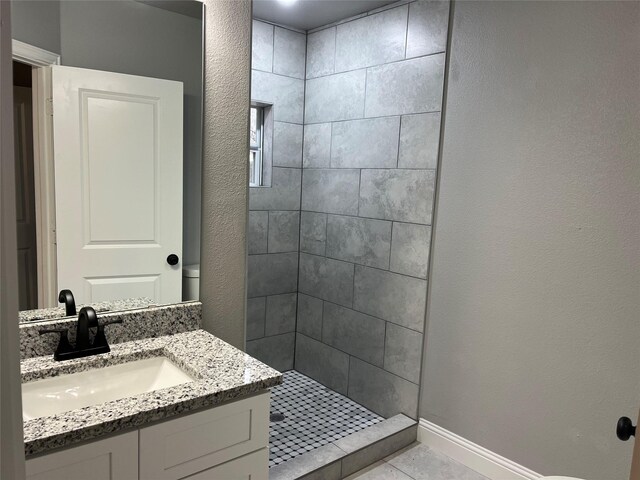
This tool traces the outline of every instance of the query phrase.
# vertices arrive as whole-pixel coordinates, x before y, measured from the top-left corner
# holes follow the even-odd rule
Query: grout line
[[[387,221],[393,221],[399,223],[405,223],[410,225],[431,226],[431,223],[424,223],[412,222],[404,220],[398,220],[383,218],[370,217],[343,213],[327,212],[318,211],[305,209],[304,211],[312,213],[319,213],[343,216],[348,217],[354,218],[358,218],[370,220]],[[411,170],[409,169],[400,169],[403,170]],[[383,170],[381,169],[374,169],[377,170]],[[363,168],[359,170],[364,170]],[[394,170],[393,168],[389,170]],[[419,276],[415,278],[420,278]]]
[[[297,339],[296,337],[298,329],[299,294],[300,286],[300,260],[301,246],[302,224],[302,207],[303,185],[304,165],[304,158],[305,130],[304,126],[306,113],[306,93],[307,80],[306,82],[308,51],[308,35],[305,33],[305,63],[304,67],[303,94],[302,117],[303,121],[302,128],[302,143],[301,162],[300,167],[301,171],[300,176],[300,187],[298,215],[298,236],[297,259],[296,272],[297,276],[296,289],[296,306],[294,330],[293,366],[295,370],[296,362]]]
[[[337,24],[334,28],[333,26],[334,32],[334,46],[333,65],[333,74],[337,73],[336,72],[336,67],[337,47]],[[315,77],[313,78],[317,78],[319,77]]]
[[[319,75],[305,80],[316,80],[322,78],[344,74],[367,69],[383,67],[389,65],[393,65],[398,63],[407,62],[433,56],[440,55],[444,55],[446,51],[439,51],[431,53],[408,58],[407,59],[403,58],[396,60],[389,61],[384,63],[370,65],[337,72],[336,72],[334,68],[334,73],[323,75]],[[278,74],[274,73],[274,75],[280,75]],[[298,78],[294,77],[289,77],[292,78]]]
[[[338,306],[343,308],[352,310],[358,313],[360,313],[385,322],[391,323],[397,326],[413,332],[418,333],[424,335],[424,332],[419,331],[409,327],[397,323],[391,320],[388,320],[369,313],[363,312],[354,308],[351,308],[347,306],[333,302],[317,296],[317,294],[308,293],[308,292],[301,291],[300,293],[318,300]]]
[[[398,134],[398,145],[397,152],[396,165],[396,169],[400,168],[399,165],[400,152],[401,142],[402,122],[404,115],[401,115],[399,119]]]
[[[267,74],[291,79],[295,80],[299,80],[304,82],[306,80],[303,78],[297,77],[289,75],[282,74],[280,73],[276,73],[272,71],[268,71],[252,67],[251,71],[254,71]],[[265,102],[260,102],[263,103],[267,103]],[[272,62],[273,64],[273,59]],[[259,100],[254,100],[257,101]]]
[[[335,120],[329,119],[321,121],[313,122],[309,122],[304,124],[305,126],[310,125],[315,125],[329,123],[353,122],[357,121],[396,117],[403,116],[420,115],[441,113],[441,110],[434,110],[432,111],[424,111],[395,114],[384,115],[363,117],[364,118],[353,118],[339,119]],[[280,122],[283,123],[288,123],[286,122]],[[287,122],[290,123],[295,123],[293,122]]]
[[[392,4],[391,4],[354,15],[341,20],[307,30],[307,34],[320,32],[321,31],[356,21],[366,17],[375,15],[392,9],[401,7],[408,4],[413,3],[418,0],[405,1],[401,0]]]
[[[405,29],[405,36],[404,53],[404,57],[405,61],[407,59],[408,41],[409,24],[410,14],[410,5],[408,5],[407,8],[407,19]]]

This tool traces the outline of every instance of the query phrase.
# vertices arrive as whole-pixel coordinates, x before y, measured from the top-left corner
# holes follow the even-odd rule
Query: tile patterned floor
[[[281,413],[285,415],[284,420],[270,422],[270,450],[269,467],[274,466],[333,441],[337,440],[383,420],[383,418],[365,408],[359,404],[296,371],[292,370],[284,373],[284,383],[272,389],[271,414]]]
[[[486,477],[439,452],[419,443],[414,444],[350,476],[345,480],[488,480]]]

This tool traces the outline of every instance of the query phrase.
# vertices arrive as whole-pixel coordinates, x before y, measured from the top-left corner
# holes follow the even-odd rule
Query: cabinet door
[[[26,480],[138,480],[138,431],[132,432],[89,443],[32,459],[26,461]]]
[[[213,408],[163,422],[140,430],[140,480],[177,480],[203,471],[268,446],[269,412],[269,392],[263,394],[229,403]],[[268,469],[268,460],[264,460],[264,467]]]
[[[218,466],[188,477],[188,480],[268,480],[268,449],[265,448],[258,451],[233,460]]]

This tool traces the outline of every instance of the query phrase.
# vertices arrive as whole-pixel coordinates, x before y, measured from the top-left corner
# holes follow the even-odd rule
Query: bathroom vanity
[[[68,480],[104,479],[117,480],[139,480],[237,478],[268,479],[269,388],[281,383],[281,374],[201,329],[155,338],[146,338],[115,344],[109,353],[59,362],[50,356],[29,358],[22,361],[24,431],[27,479]]]

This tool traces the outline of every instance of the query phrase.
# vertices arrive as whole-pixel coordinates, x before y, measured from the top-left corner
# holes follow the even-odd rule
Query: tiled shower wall
[[[416,1],[379,11],[307,34],[306,78],[297,329],[295,368],[386,417],[401,412],[416,418],[427,286],[427,270],[440,125],[449,4],[445,2]]]
[[[301,181],[306,35],[301,33],[254,20],[252,55],[252,101],[270,106],[265,116],[266,131],[264,141],[267,167],[264,172],[268,187],[250,187],[248,301],[247,328],[247,352],[279,370],[293,369],[298,271],[298,251]]]
[[[250,188],[250,205],[247,352],[280,370],[295,368],[386,417],[401,412],[413,417],[417,415],[418,387],[424,324],[431,217],[438,148],[449,3],[419,1],[394,5],[304,34],[258,21],[253,24],[252,100],[272,105],[273,130],[265,137],[266,151],[272,151],[269,187]]]

